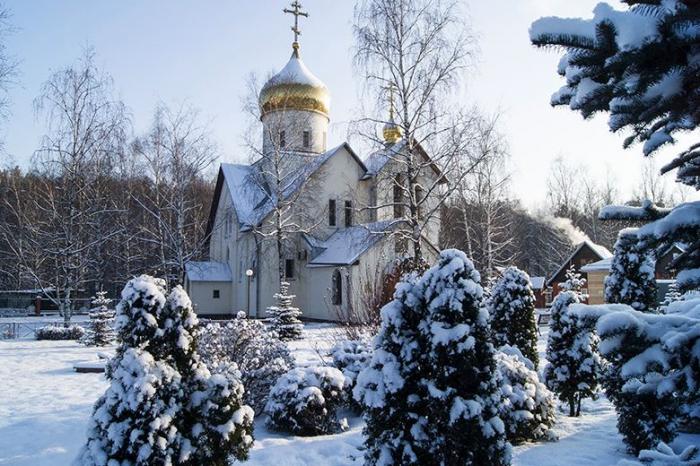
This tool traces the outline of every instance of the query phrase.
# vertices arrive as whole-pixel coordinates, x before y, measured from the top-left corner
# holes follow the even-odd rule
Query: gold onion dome
[[[294,43],[292,56],[284,68],[270,79],[263,87],[260,94],[259,101],[262,116],[270,112],[281,110],[297,110],[319,112],[328,118],[330,102],[330,96],[327,88],[320,80],[309,71],[300,58],[298,43]]]
[[[395,123],[392,116],[389,122],[385,123],[383,130],[383,136],[386,143],[393,144],[399,141],[402,137],[402,128]]]

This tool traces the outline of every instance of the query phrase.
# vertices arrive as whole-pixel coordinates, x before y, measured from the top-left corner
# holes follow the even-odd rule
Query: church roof
[[[307,264],[311,267],[350,265],[356,262],[358,258],[383,238],[393,227],[398,220],[388,220],[339,229],[323,242],[312,237],[306,240],[315,243],[313,247],[323,250],[313,258]]]
[[[189,262],[185,264],[185,270],[187,278],[190,282],[210,281],[215,282],[228,282],[232,280],[232,273],[228,264],[211,261],[205,261],[203,262]]]
[[[397,155],[405,148],[406,142],[404,138],[395,143],[386,145],[380,149],[372,153],[365,159],[364,163],[368,170],[362,179],[366,179],[377,176],[389,161],[396,159]],[[414,147],[438,177],[440,182],[447,182],[445,176],[439,168],[423,149],[420,144],[416,144]]]
[[[273,210],[275,200],[264,183],[257,168],[259,161],[251,165],[222,163],[217,181],[207,232],[211,232],[217,211],[223,183],[227,186],[231,197],[231,201],[237,216],[240,230],[246,231],[260,224]],[[287,152],[284,157],[298,157],[303,158],[302,169],[291,171],[283,181],[283,194],[286,199],[299,191],[306,181],[329,160],[336,155],[342,152],[341,149],[346,149],[366,173],[366,167],[346,142],[319,155],[311,156],[307,153]]]

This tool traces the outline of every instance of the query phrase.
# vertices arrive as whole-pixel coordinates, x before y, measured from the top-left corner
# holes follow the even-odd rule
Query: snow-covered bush
[[[568,404],[570,417],[580,415],[581,401],[587,397],[594,397],[597,391],[599,374],[602,368],[602,363],[597,349],[598,339],[593,331],[580,329],[578,319],[568,311],[569,307],[580,302],[579,294],[574,291],[562,291],[556,297],[551,308],[550,330],[548,338],[546,355],[548,362],[544,369],[543,374],[546,386],[555,393],[560,400]]]
[[[78,325],[72,325],[68,327],[53,325],[49,325],[35,329],[35,338],[38,340],[80,340],[86,333],[84,328]]]
[[[503,272],[500,278],[493,286],[488,304],[494,343],[497,347],[508,345],[515,346],[537,367],[539,363],[539,359],[537,351],[537,328],[535,316],[535,298],[532,290],[529,275],[516,267],[508,267]]]
[[[337,368],[318,366],[292,369],[281,377],[271,390],[268,402],[264,411],[269,415],[268,425],[273,429],[299,435],[308,436],[330,434],[339,432],[347,428],[347,423],[345,419],[337,419],[337,409],[342,405],[345,386],[345,377]]]
[[[295,295],[289,294],[289,283],[283,281],[280,284],[280,291],[274,294],[276,305],[268,307],[267,312],[271,325],[281,340],[293,340],[302,338],[303,324],[300,319],[302,311],[292,305]]]
[[[617,466],[697,466],[700,462],[700,447],[692,445],[687,447],[680,453],[675,453],[672,448],[663,442],[660,442],[654,450],[644,450],[640,451],[638,457],[639,461],[625,460],[618,462]]]
[[[664,298],[659,307],[659,311],[663,313],[669,313],[669,307],[671,304],[681,300],[683,295],[679,291],[675,281],[670,284],[668,289],[664,296]]]
[[[539,379],[537,372],[529,359],[524,357],[517,347],[503,346],[496,354],[496,359],[498,370],[501,376],[500,387],[502,399],[499,409],[499,415],[505,424],[507,437],[510,442],[515,444],[527,441],[554,438],[551,428],[555,422],[554,396]]]
[[[96,292],[96,296],[91,303],[94,307],[89,314],[90,322],[85,334],[80,341],[87,346],[106,346],[112,344],[115,338],[115,334],[111,326],[114,318],[114,312],[107,307],[113,301],[106,297],[106,291]]]
[[[587,281],[576,271],[574,263],[573,265],[572,263],[565,273],[565,281],[559,284],[561,291],[567,291],[575,293],[579,301],[583,301],[587,299],[587,295],[583,294],[583,290],[586,286]]]
[[[368,365],[372,355],[372,348],[366,341],[356,340],[347,340],[337,343],[331,350],[331,355],[333,359],[333,365],[343,373],[346,378],[346,399],[352,409],[360,410],[361,406],[353,398],[352,393],[356,384],[358,373]]]
[[[360,372],[353,395],[365,408],[366,462],[372,464],[487,464],[496,466],[510,464],[510,445],[506,442],[504,422],[498,417],[498,407],[501,400],[494,348],[490,340],[489,316],[484,304],[479,275],[462,251],[446,250],[441,253],[438,264],[427,271],[419,280],[414,276],[405,277],[397,286],[394,299],[382,309],[382,327],[374,343],[374,351],[369,366]]]
[[[621,231],[615,244],[610,273],[605,280],[605,302],[627,304],[638,311],[652,311],[656,303],[657,287],[655,277],[655,265],[652,252],[639,247],[639,242],[636,228],[629,228]]]
[[[245,388],[245,401],[258,414],[262,413],[267,402],[270,391],[281,375],[287,372],[294,367],[294,361],[286,344],[281,340],[259,320],[245,318],[245,313],[240,312],[235,319],[225,323],[211,322],[200,328],[199,350],[203,360],[213,373],[226,373],[232,370],[240,370],[240,378]]]
[[[86,466],[122,465],[143,466],[158,464],[185,465],[204,464],[218,466],[228,465],[231,456],[244,460],[252,443],[253,410],[242,403],[243,388],[236,377],[211,376],[208,369],[199,359],[196,336],[193,331],[198,323],[189,299],[181,287],[176,287],[166,301],[164,282],[145,275],[131,280],[122,291],[122,300],[117,307],[116,321],[120,344],[105,371],[110,384],[106,392],[96,403],[88,427],[88,440],[75,461],[75,465]]]

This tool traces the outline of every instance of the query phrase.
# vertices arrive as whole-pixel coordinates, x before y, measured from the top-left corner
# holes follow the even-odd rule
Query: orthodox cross
[[[384,90],[387,90],[389,93],[389,99],[390,121],[393,121],[394,117],[394,91],[396,87],[393,82],[388,84],[388,85],[384,87]]]
[[[298,42],[298,37],[301,33],[298,22],[299,16],[309,17],[308,13],[301,11],[302,5],[296,0],[292,2],[291,6],[293,9],[284,8],[282,12],[294,15],[294,24],[291,28],[294,33],[294,43],[297,44]]]

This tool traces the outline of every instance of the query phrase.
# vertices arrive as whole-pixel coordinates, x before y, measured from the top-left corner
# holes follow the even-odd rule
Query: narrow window
[[[422,187],[418,186],[415,186],[415,200],[417,208],[417,214],[419,219],[422,219],[422,210],[423,205],[422,205],[424,197],[423,191]]]
[[[369,202],[370,204],[370,211],[369,216],[371,222],[377,222],[377,207],[376,209],[377,201],[377,189],[374,184],[370,189],[370,198]]]
[[[284,130],[279,132],[279,144],[280,148],[284,148],[286,145],[286,134]]]
[[[220,290],[216,289],[214,289],[213,292],[213,299],[219,299],[220,297]]]
[[[342,305],[342,279],[341,274],[339,270],[334,270],[332,277],[332,305]]]
[[[401,182],[401,178],[400,174],[397,174],[394,180],[393,192],[394,214],[394,218],[401,218],[403,215],[403,187]]]
[[[345,227],[349,227],[352,226],[352,201],[347,200],[345,201],[344,212],[344,219]]]
[[[334,199],[329,199],[328,209],[329,219],[329,226],[336,226],[336,200]]]
[[[311,145],[310,131],[304,131],[303,134],[303,147],[305,148],[309,148]]]
[[[286,259],[285,262],[285,278],[288,279],[293,279],[294,277],[294,267],[295,263],[294,259]]]

